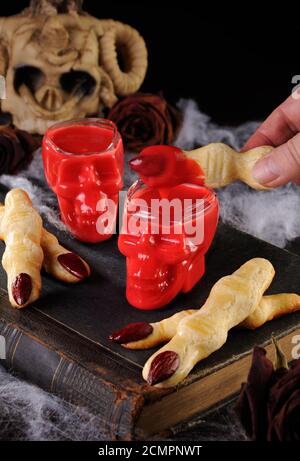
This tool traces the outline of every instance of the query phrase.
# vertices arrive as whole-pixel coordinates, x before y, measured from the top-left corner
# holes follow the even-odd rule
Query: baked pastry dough
[[[242,153],[236,151],[227,145],[222,143],[212,143],[205,146],[189,151],[185,151],[186,155],[197,162],[203,170],[205,174],[205,181],[208,186],[212,188],[217,188],[225,186],[237,180],[242,181],[254,189],[261,190],[269,189],[257,182],[252,175],[252,168],[257,161],[274,148],[270,146],[263,146],[254,148],[246,152]]]
[[[268,321],[281,316],[300,310],[300,296],[293,293],[285,293],[266,296],[263,296],[258,306],[238,327],[249,329],[255,329],[261,326]],[[128,343],[121,343],[124,348],[136,350],[141,349],[148,349],[170,340],[176,334],[178,325],[182,319],[193,314],[198,311],[195,309],[181,311],[159,322],[152,323],[148,324],[152,327],[151,333],[146,337],[137,341],[133,341]]]
[[[159,322],[151,323],[152,331],[146,338],[135,341],[120,344],[125,348],[130,349],[148,349],[156,346],[162,343],[169,341],[176,334],[178,326],[181,320],[193,314],[198,311],[195,309],[181,311]]]
[[[221,278],[213,287],[207,300],[203,306],[193,314],[182,319],[178,325],[176,335],[163,347],[149,358],[143,369],[143,377],[151,384],[155,384],[160,387],[171,387],[182,381],[189,373],[195,364],[220,348],[226,341],[229,330],[242,322],[256,310],[264,293],[269,286],[275,274],[274,268],[268,260],[261,258],[254,258],[244,264],[231,275]],[[159,380],[160,376],[164,370],[164,364],[159,362],[160,353],[163,360],[167,351],[178,357],[176,368],[166,380]],[[152,367],[155,362],[155,371]]]
[[[259,307],[242,322],[239,326],[244,328],[251,329],[255,329],[261,326],[266,322],[290,313],[300,310],[300,296],[296,294],[290,293],[282,293],[273,295],[263,296],[260,302]]]
[[[40,272],[43,260],[43,252],[40,244],[42,231],[42,219],[32,206],[29,196],[22,189],[14,189],[7,193],[5,200],[5,210],[1,224],[1,233],[6,244],[6,248],[3,255],[2,262],[4,268],[7,274],[9,299],[13,307],[20,308],[24,307],[38,298],[41,287],[41,277]]]
[[[41,245],[44,255],[43,262],[43,266],[47,273],[64,282],[72,283],[76,283],[90,274],[90,266],[81,258],[60,245],[56,237],[45,229],[42,228],[40,245]],[[73,263],[71,269],[69,263],[69,270],[66,269],[66,265],[62,265],[59,261],[63,261],[62,255],[65,255],[65,258],[72,258],[71,262]],[[5,209],[4,205],[0,205],[0,230],[1,228],[1,223],[4,215]],[[0,239],[4,239],[3,238],[0,234]]]
[[[157,322],[148,324],[144,322],[131,324],[110,335],[110,339],[129,349],[146,349],[151,348],[161,343],[169,341],[163,348],[150,357],[143,370],[143,376],[151,384],[155,384],[161,387],[169,387],[175,385],[185,378],[194,365],[218,349],[225,343],[228,330],[234,326],[250,329],[254,329],[277,317],[300,310],[300,296],[293,293],[286,293],[263,296],[265,289],[269,286],[274,275],[274,268],[266,259],[256,258],[247,262],[231,276],[224,277],[215,284],[204,306],[198,310],[192,309],[179,312],[170,317]],[[124,341],[129,337],[137,339],[129,342]]]
[[[44,257],[43,266],[47,273],[64,282],[72,283],[76,283],[90,275],[90,266],[80,257],[72,253],[61,245],[59,243],[57,238],[47,230],[43,229],[42,232],[41,245],[44,252]],[[66,260],[66,264],[63,264],[64,257]]]

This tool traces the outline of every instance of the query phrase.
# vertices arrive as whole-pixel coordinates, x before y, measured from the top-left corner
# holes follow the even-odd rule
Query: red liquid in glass
[[[112,142],[112,130],[98,127],[98,126],[75,126],[70,125],[70,126],[53,129],[51,130],[49,135],[52,141],[63,151],[71,153],[73,155],[80,155],[84,154],[89,155],[107,150]]]
[[[117,215],[118,195],[123,186],[122,176],[123,172],[123,147],[121,138],[112,123],[101,119],[85,119],[81,121],[71,121],[56,125],[47,130],[43,140],[43,157],[45,173],[49,185],[57,195],[62,218],[74,236],[80,240],[88,242],[99,242],[107,239],[112,235]]]
[[[152,155],[158,148],[154,146],[146,149],[151,159],[151,163],[143,162],[148,167],[143,170],[143,179],[147,184],[136,184],[129,192],[124,211],[123,222],[123,231],[119,238],[118,244],[121,252],[126,256],[127,270],[126,296],[129,303],[138,308],[147,310],[159,308],[167,304],[180,292],[189,292],[205,273],[205,254],[210,246],[216,231],[219,213],[219,205],[215,193],[204,185],[202,172],[197,166],[190,163],[184,165],[184,153],[180,154],[179,149],[159,145],[158,161],[156,165]],[[187,199],[192,204],[189,213],[175,216],[171,214],[171,219],[166,224],[162,220],[160,214],[153,214],[152,199],[162,199],[170,201],[177,199],[177,203],[183,205]],[[144,199],[147,205],[142,211],[134,212],[132,206],[140,199]],[[197,239],[187,229],[199,229],[200,225],[203,231],[202,238]],[[150,229],[146,226],[129,226],[133,217],[133,222],[155,223]],[[196,208],[197,200],[202,200],[202,208]],[[169,159],[172,167],[172,175],[169,174]],[[150,178],[146,173],[150,171]]]

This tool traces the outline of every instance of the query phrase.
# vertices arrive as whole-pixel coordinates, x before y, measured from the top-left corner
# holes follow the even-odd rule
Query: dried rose
[[[31,154],[38,146],[39,144],[38,140],[25,131],[19,130],[10,126],[0,126],[0,174],[12,174],[21,168],[30,160]]]
[[[256,346],[253,351],[252,364],[248,376],[247,383],[242,384],[242,389],[237,402],[236,410],[242,424],[250,438],[256,440],[260,440],[265,439],[267,426],[267,409],[266,404],[271,381],[273,374],[273,366],[270,360],[267,359],[265,349]]]
[[[123,139],[125,147],[132,152],[136,152],[147,146],[161,144],[171,144],[174,139],[181,122],[181,114],[177,109],[172,106],[160,95],[144,93],[137,93],[123,99],[114,105],[109,114],[108,118],[115,122]]]
[[[270,441],[300,441],[300,360],[298,360],[272,387],[270,391],[268,405],[268,430],[267,439]]]
[[[266,351],[262,348],[256,347],[253,352],[252,363],[249,373],[247,383],[242,385],[242,389],[236,405],[236,411],[249,437],[254,440],[282,441],[291,440],[300,440],[300,360],[296,361],[293,367],[289,369],[283,368],[274,369],[272,362],[266,356]]]

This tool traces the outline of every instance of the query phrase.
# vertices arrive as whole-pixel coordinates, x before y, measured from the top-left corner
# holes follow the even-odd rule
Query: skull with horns
[[[32,0],[30,6],[18,15],[0,19],[0,74],[6,78],[6,99],[0,101],[2,111],[12,113],[13,123],[19,128],[29,132],[43,134],[49,126],[55,122],[97,114],[100,107],[111,107],[119,97],[128,95],[138,90],[144,79],[147,67],[147,50],[143,39],[137,31],[129,26],[113,20],[99,20],[81,11],[81,0]]]

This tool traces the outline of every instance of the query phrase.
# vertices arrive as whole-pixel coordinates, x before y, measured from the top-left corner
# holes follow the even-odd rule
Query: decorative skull
[[[111,107],[119,96],[125,96],[138,90],[143,81],[147,67],[147,52],[144,41],[137,31],[129,26],[113,20],[99,20],[81,11],[80,2],[52,0],[32,0],[29,8],[15,16],[0,19],[0,75],[6,76],[6,99],[2,100],[2,111],[9,112],[13,115],[13,123],[19,128],[29,132],[42,134],[55,122],[97,114],[102,106]]]
[[[176,198],[182,204],[185,199],[192,199],[193,205],[187,216],[189,223],[193,222],[194,233],[197,225],[203,226],[203,234],[196,241],[191,226],[178,226],[178,221],[170,220],[170,225],[164,226],[156,212],[153,215],[153,204],[152,200],[161,198],[157,190],[146,187],[140,182],[136,182],[129,191],[124,210],[122,232],[119,237],[118,244],[121,253],[126,256],[127,277],[126,288],[127,299],[130,304],[140,309],[155,309],[166,305],[180,292],[189,292],[204,273],[205,265],[204,256],[210,246],[216,230],[218,219],[218,202],[215,193],[204,186],[198,186],[194,184],[184,184],[171,188],[165,197],[170,203]],[[193,207],[197,198],[203,200],[201,209]],[[138,199],[142,199],[149,205],[140,207]],[[151,228],[147,227],[151,221]]]

